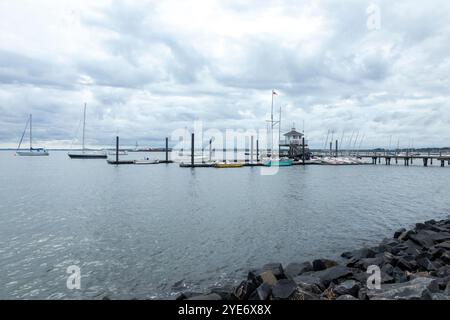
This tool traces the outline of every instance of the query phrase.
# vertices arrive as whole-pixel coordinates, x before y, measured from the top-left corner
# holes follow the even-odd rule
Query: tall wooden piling
[[[256,142],[256,160],[258,164],[259,161],[259,139],[257,139]]]
[[[116,164],[120,163],[119,162],[119,136],[116,136]]]
[[[254,142],[254,138],[255,137],[251,136],[250,147],[250,163],[253,164],[253,156]]]
[[[210,139],[209,142],[209,162],[213,161],[212,160],[212,139]]]
[[[191,136],[191,166],[193,169],[194,165],[194,145],[195,147],[194,140],[194,133],[192,133]]]
[[[338,157],[338,140],[336,140],[335,143],[335,148],[336,150],[335,149],[336,157]]]
[[[169,159],[168,154],[168,137],[166,137],[165,140],[165,154],[166,162],[167,164],[169,160],[168,157]]]
[[[306,156],[305,153],[305,139],[306,138],[302,137],[302,164],[305,165]]]

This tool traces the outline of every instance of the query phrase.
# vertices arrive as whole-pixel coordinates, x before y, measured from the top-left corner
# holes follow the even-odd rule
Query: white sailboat
[[[86,114],[86,102],[84,106],[83,121],[83,125],[82,144],[82,148],[81,152],[70,152],[69,151],[68,156],[73,159],[105,159],[108,157],[107,156],[106,152],[102,151],[94,151],[86,150],[85,145],[85,136]]]
[[[30,114],[28,119],[16,152],[16,155],[21,156],[48,156],[49,152],[44,148],[33,148],[32,143],[32,115]],[[29,150],[20,151],[20,148],[24,138],[24,137],[29,124],[29,126],[30,132],[29,130],[30,140],[30,146]]]

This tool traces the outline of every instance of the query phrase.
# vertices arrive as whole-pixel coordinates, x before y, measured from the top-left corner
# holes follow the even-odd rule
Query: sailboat
[[[82,148],[81,152],[70,152],[69,151],[68,156],[73,159],[105,159],[108,157],[107,156],[106,152],[100,151],[92,151],[86,150],[85,145],[85,137],[86,115],[86,102],[84,106],[83,121],[83,125],[82,144]]]
[[[267,158],[263,160],[263,165],[268,167],[277,166],[292,166],[293,164],[293,159],[290,159],[286,157],[281,157],[280,159],[280,151],[279,149],[278,156],[275,156],[273,148],[273,133],[274,125],[278,123],[279,129],[279,134],[278,139],[280,139],[281,133],[281,106],[280,108],[279,121],[274,121],[273,116],[273,96],[278,94],[273,90],[272,91],[272,96],[271,119],[270,121],[271,125],[271,148],[270,157]],[[267,150],[267,154],[269,153]]]
[[[32,143],[32,115],[30,114],[28,119],[16,152],[16,155],[21,156],[48,156],[49,152],[44,148],[33,148]],[[30,140],[30,146],[29,150],[23,151],[19,151],[29,124],[29,126],[30,132],[29,130]]]

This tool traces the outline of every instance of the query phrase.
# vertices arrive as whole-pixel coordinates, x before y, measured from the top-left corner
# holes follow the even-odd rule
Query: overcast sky
[[[141,1],[41,1],[1,0],[0,5],[0,147],[15,147],[22,133],[28,114],[33,114],[36,143],[47,147],[70,146],[71,140],[81,136],[78,130],[84,102],[88,104],[87,137],[90,145],[111,145],[117,133],[125,143],[160,146],[163,138],[177,128],[192,127],[195,120],[201,120],[206,128],[263,128],[270,108],[272,87],[280,94],[274,98],[276,108],[283,107],[283,128],[289,130],[293,122],[300,131],[304,128],[312,147],[323,147],[328,129],[339,139],[344,131],[344,147],[353,131],[365,135],[364,146],[387,147],[389,143],[404,146],[450,146],[450,2],[446,1],[245,1]]]

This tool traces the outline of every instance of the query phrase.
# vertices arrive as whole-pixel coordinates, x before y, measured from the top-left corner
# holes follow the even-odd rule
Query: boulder
[[[326,259],[316,259],[318,260],[314,260],[312,266],[313,264],[313,270],[315,271],[319,271],[327,269],[338,265],[339,264],[335,261]]]
[[[443,260],[441,261],[448,265],[449,263],[450,265],[450,253],[447,251],[440,256],[440,260]]]
[[[436,245],[435,247],[438,248],[444,249],[450,251],[450,241],[444,241],[446,242],[442,242]]]
[[[431,278],[420,277],[412,280],[408,282],[402,283],[388,284],[381,287],[381,289],[372,289],[367,291],[367,295],[370,300],[413,300],[428,299],[432,296],[429,288],[434,280]]]
[[[352,275],[352,270],[347,267],[338,265],[321,271],[315,272],[314,273],[315,276],[319,277],[322,283],[324,288],[328,287],[330,283],[334,282],[334,283],[338,280],[345,277]]]
[[[299,288],[298,287],[290,297],[289,300],[319,300],[319,296],[311,292],[303,290],[304,289]]]
[[[408,280],[405,271],[404,271],[397,267],[394,267],[392,277],[393,277],[395,282],[400,283],[406,282]]]
[[[427,271],[435,271],[436,269],[435,265],[426,257],[421,257],[423,258],[418,258],[416,261],[419,268],[419,269]]]
[[[263,271],[271,271],[276,278],[279,279],[284,278],[284,271],[281,263],[270,263],[265,265],[262,267]]]
[[[218,294],[214,293],[210,293],[212,294],[202,295],[194,296],[190,298],[186,299],[189,300],[204,300],[202,301],[211,300],[222,300],[222,297]]]
[[[406,241],[406,240],[410,239],[410,236],[415,234],[416,232],[413,230],[409,230],[404,232],[400,235],[399,234],[398,240],[402,241]]]
[[[322,284],[321,280],[318,276],[308,275],[302,275],[298,276],[293,279],[297,286],[304,290],[314,293],[319,294],[325,289]]]
[[[313,267],[311,263],[309,262],[305,262],[301,263],[291,263],[286,267],[285,271],[285,275],[288,277],[293,278],[306,272],[313,271]]]
[[[360,260],[358,259],[369,258],[374,258],[377,253],[376,251],[371,248],[364,248],[357,250],[343,253],[341,256],[342,257],[349,259],[354,258]]]
[[[431,295],[431,300],[450,300],[450,296],[449,294],[441,293],[434,293],[432,294]]]
[[[368,267],[372,265],[376,265],[376,266],[380,267],[383,265],[384,261],[384,257],[382,256],[376,256],[378,257],[362,259],[358,262],[354,266],[364,270],[367,270]]]
[[[348,295],[343,295],[339,296],[336,300],[358,300],[358,299],[351,295],[350,295],[346,294]]]
[[[402,229],[397,229],[399,230],[395,231],[394,236],[395,239],[398,239],[400,235],[401,235],[405,232],[408,231],[404,228],[400,228]]]
[[[334,287],[336,288],[332,289],[336,294],[342,296],[346,295],[350,295],[356,297],[357,297],[360,287],[360,283],[354,280],[347,280]]]
[[[246,281],[242,281],[234,290],[232,294],[233,297],[239,300],[247,300],[250,296],[256,289],[257,287],[255,283],[251,281],[247,280]]]
[[[272,287],[268,284],[267,283],[263,283],[257,288],[256,292],[258,296],[259,300],[263,300],[263,301],[268,299],[272,291]]]
[[[282,279],[277,282],[277,283],[272,289],[272,295],[274,299],[287,299],[293,294],[297,287],[296,283],[293,280],[289,279]]]

